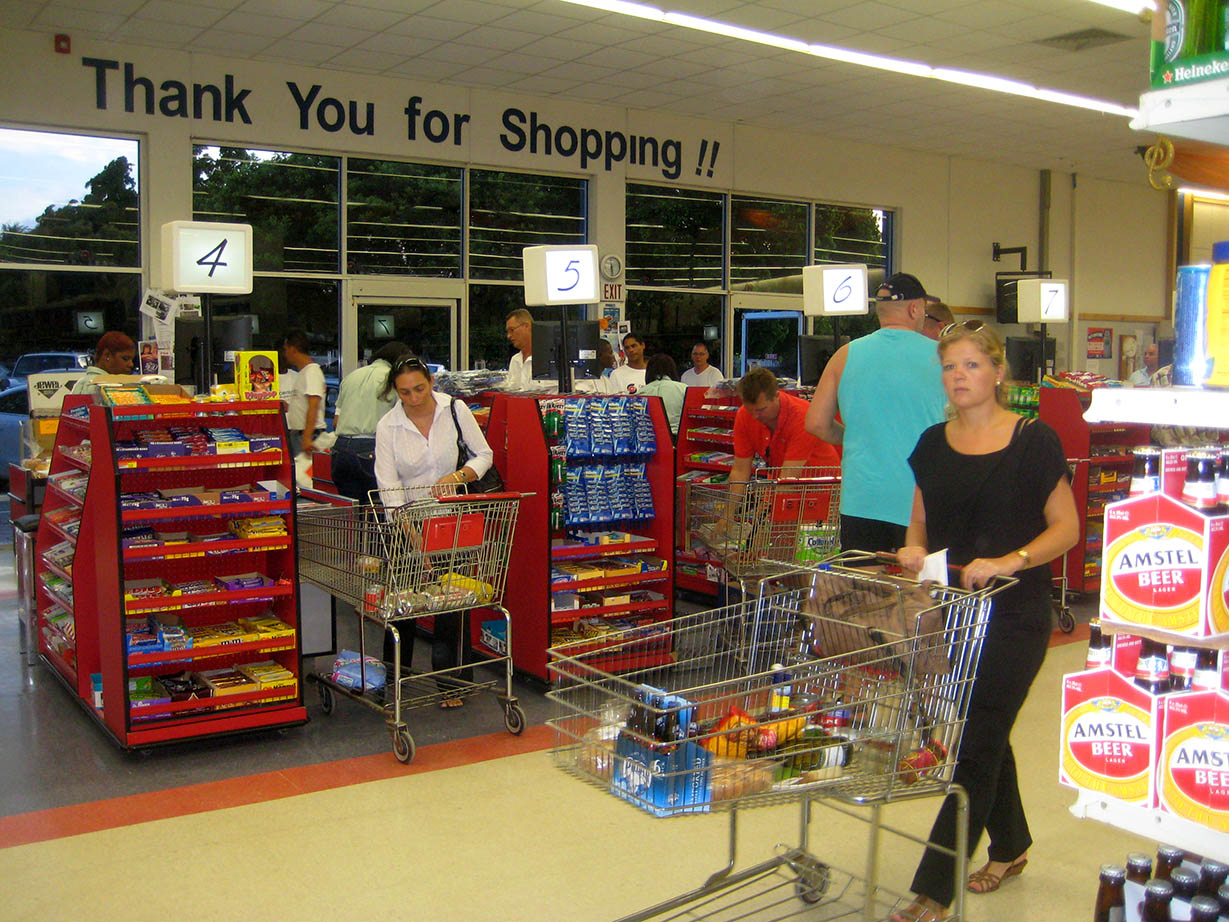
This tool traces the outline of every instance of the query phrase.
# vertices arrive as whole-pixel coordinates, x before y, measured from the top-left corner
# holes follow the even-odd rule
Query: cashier
[[[107,331],[99,340],[93,356],[93,362],[74,384],[70,392],[75,395],[94,394],[98,391],[97,385],[93,383],[96,378],[103,375],[127,375],[132,373],[136,355],[136,344],[128,335],[119,331]]]
[[[759,456],[769,468],[790,469],[796,475],[815,473],[818,468],[839,468],[840,456],[834,447],[806,431],[804,424],[808,406],[806,401],[779,390],[775,375],[760,366],[755,366],[739,380],[737,388],[742,404],[735,417],[733,436],[734,458],[729,479],[731,483],[745,483],[750,480],[754,457]]]

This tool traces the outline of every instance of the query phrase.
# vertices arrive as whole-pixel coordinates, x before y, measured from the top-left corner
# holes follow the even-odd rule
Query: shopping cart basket
[[[721,571],[722,578],[735,581],[745,597],[758,581],[801,564],[820,562],[837,552],[839,545],[839,494],[841,478],[839,468],[810,468],[796,469],[764,468],[750,482],[724,482],[680,481],[678,498],[680,545],[684,553],[711,560]]]
[[[352,605],[360,618],[358,680],[353,687],[333,676],[315,675],[325,713],[332,713],[335,694],[341,694],[384,712],[392,733],[395,757],[406,763],[413,758],[415,745],[402,711],[493,690],[503,708],[506,729],[517,735],[524,729],[525,715],[512,693],[511,630],[509,612],[501,605],[514,529],[522,493],[435,496],[428,487],[372,493],[372,504],[320,505],[298,511],[299,576]],[[401,658],[401,629],[414,630],[416,620],[472,610],[483,609],[494,617],[483,625],[484,644],[494,656],[481,665],[502,668],[502,677],[475,681],[461,676],[474,665],[462,663],[461,653],[470,641],[461,631],[456,667],[415,674]],[[367,665],[363,621],[378,623],[392,638],[393,659],[384,685],[376,689],[375,670]]]
[[[703,887],[626,918],[726,918],[731,906],[739,906],[738,918],[786,918],[804,910],[811,919],[843,915],[881,920],[901,900],[879,886],[875,848],[882,829],[920,843],[924,840],[882,824],[879,808],[888,803],[955,793],[967,819],[967,800],[951,780],[990,609],[990,592],[922,585],[851,568],[866,557],[846,554],[829,563],[763,580],[758,598],[660,623],[670,657],[662,657],[662,637],[634,630],[613,635],[605,647],[579,652],[573,643],[549,650],[558,713],[551,721],[556,765],[659,817],[724,810],[730,813],[729,861]],[[872,847],[863,876],[837,870],[806,851],[811,803],[871,807]],[[734,874],[737,810],[791,801],[801,803],[801,845]],[[956,852],[956,882],[965,880],[967,826],[962,826]],[[623,671],[616,674],[604,666],[617,662]]]

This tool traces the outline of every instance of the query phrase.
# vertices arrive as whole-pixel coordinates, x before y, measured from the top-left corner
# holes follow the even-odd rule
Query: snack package
[[[333,663],[332,679],[341,686],[352,689],[374,690],[384,687],[386,679],[386,668],[379,659],[369,656],[361,658],[357,652],[342,649]]]

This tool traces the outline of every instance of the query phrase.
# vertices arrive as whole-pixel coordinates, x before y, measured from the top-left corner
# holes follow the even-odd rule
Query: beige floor
[[[0,880],[5,881],[0,920],[57,920],[277,919],[450,920],[610,920],[685,891],[724,862],[728,826],[725,815],[655,819],[557,770],[541,752],[267,802],[0,850]],[[1083,646],[1075,644],[1053,649],[1013,735],[1035,842],[1028,871],[996,894],[969,898],[968,920],[1076,920],[1090,917],[1098,866],[1137,847],[1150,851],[1156,846],[1101,824],[1073,819],[1066,809],[1075,795],[1056,783],[1059,675],[1082,665]],[[797,807],[744,811],[741,821],[739,865],[765,859],[778,841],[797,840]],[[857,869],[864,858],[867,827],[820,810],[812,825],[812,852],[834,865]],[[883,882],[896,890],[906,885],[918,852],[890,844],[885,850]],[[933,801],[890,808],[896,822],[924,834],[937,804]]]

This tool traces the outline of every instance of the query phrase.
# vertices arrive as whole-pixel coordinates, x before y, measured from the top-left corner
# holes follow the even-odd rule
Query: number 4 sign
[[[252,292],[252,229],[250,225],[207,222],[173,221],[162,226],[163,288],[180,293],[219,293],[242,294]]]

